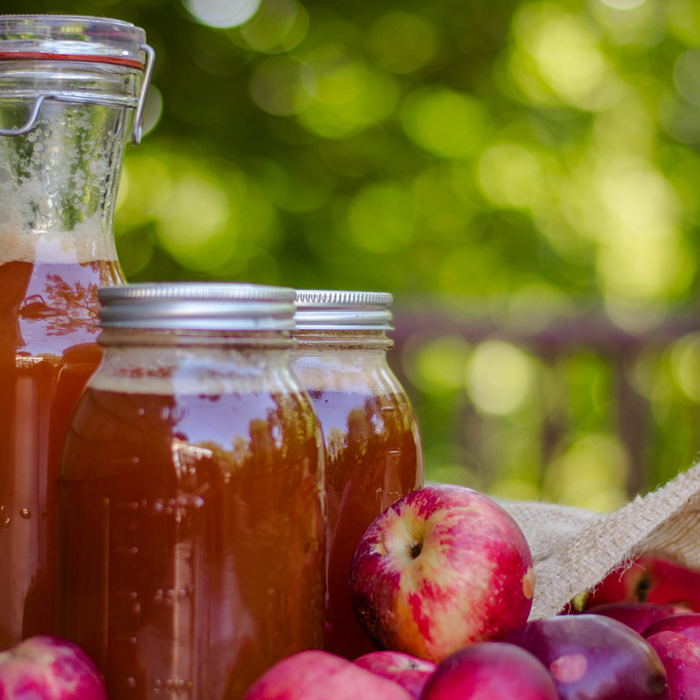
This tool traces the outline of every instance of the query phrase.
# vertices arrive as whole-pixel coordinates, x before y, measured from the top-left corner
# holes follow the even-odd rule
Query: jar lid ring
[[[295,322],[299,331],[313,331],[317,330],[340,331],[360,330],[371,331],[391,331],[392,314],[390,309],[393,299],[391,294],[383,292],[328,290],[297,290],[295,299],[296,303]]]
[[[142,70],[146,62],[135,59],[116,57],[118,56],[107,56],[87,54],[76,54],[54,53],[35,51],[4,51],[0,53],[0,61],[25,60],[76,61],[102,63],[121,65]],[[148,54],[145,60],[148,61]]]
[[[294,289],[280,287],[218,282],[171,282],[167,283],[143,283],[100,288],[97,295],[102,305],[98,316],[103,329],[112,328],[182,331],[192,330],[205,331],[281,331],[288,332],[294,330]]]
[[[38,52],[30,52],[23,54],[19,52],[0,52],[0,60],[9,60],[32,59],[68,61],[84,61],[98,63],[108,63],[136,68],[143,71],[143,78],[134,116],[134,124],[131,134],[131,142],[136,146],[140,145],[143,134],[143,113],[153,70],[153,63],[156,55],[154,50],[147,44],[141,44],[140,48],[147,54],[145,62],[111,56],[99,56],[76,54],[49,54]],[[35,129],[41,107],[45,100],[57,100],[61,102],[82,102],[74,98],[63,98],[59,95],[39,95],[34,102],[27,122],[22,126],[12,129],[0,129],[0,136],[22,136]],[[87,104],[109,105],[108,101],[98,101],[93,99],[82,101]]]

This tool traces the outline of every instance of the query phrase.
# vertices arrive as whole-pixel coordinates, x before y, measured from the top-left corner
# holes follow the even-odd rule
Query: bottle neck
[[[348,349],[379,350],[388,351],[393,345],[393,340],[388,338],[385,331],[369,330],[297,330],[292,334],[297,343],[296,352],[323,350],[344,350]]]
[[[289,350],[295,344],[287,331],[252,332],[232,331],[161,330],[118,328],[103,328],[98,340],[110,352],[109,348],[131,347],[152,348],[156,349],[186,347],[195,348],[228,347],[238,349],[252,349]]]
[[[139,88],[141,72],[128,67],[67,61],[40,61],[24,64],[19,60],[0,63],[0,127],[11,128],[24,124],[31,107],[40,95],[52,96],[42,103],[35,127],[23,135],[0,137],[0,263],[18,261],[38,263],[85,263],[97,261],[116,261],[113,227],[115,205],[124,152]]]
[[[125,393],[176,394],[207,394],[268,392],[288,393],[292,384],[289,361],[289,348],[292,342],[288,334],[278,333],[243,334],[217,332],[124,330],[120,329],[104,329],[98,342],[105,347],[104,361],[89,383],[92,388]]]
[[[403,390],[387,363],[387,350],[392,346],[392,342],[383,331],[295,331],[294,336],[298,344],[291,354],[293,370],[313,397],[329,391],[370,396],[403,395]]]

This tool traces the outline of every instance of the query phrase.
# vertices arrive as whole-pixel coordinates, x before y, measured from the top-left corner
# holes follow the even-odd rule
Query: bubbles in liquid
[[[184,690],[190,690],[192,687],[192,682],[189,680],[186,681],[181,679],[169,679],[164,682],[157,680],[154,681],[154,690],[159,693],[162,688],[168,691],[182,692]]]
[[[26,508],[24,508],[20,510],[20,516],[24,519],[30,519],[32,514],[30,510]]]

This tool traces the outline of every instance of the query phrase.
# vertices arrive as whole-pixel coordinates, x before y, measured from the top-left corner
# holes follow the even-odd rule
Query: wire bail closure
[[[141,142],[143,130],[143,114],[147,95],[152,75],[155,56],[155,51],[148,44],[144,44],[139,47],[145,52],[146,58],[143,67],[144,75],[137,102],[131,138],[133,145],[138,146]],[[0,129],[0,136],[14,137],[23,135],[35,129],[42,105],[47,100],[53,100],[66,102],[105,105],[112,106],[111,102],[107,100],[97,100],[93,98],[82,100],[73,96],[69,98],[58,95],[50,95],[44,94],[37,97],[32,107],[28,120],[23,126],[12,129]],[[81,60],[77,56],[74,60]]]

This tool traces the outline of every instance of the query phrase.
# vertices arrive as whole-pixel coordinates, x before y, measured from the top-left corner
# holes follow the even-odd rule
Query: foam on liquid
[[[12,198],[4,196],[3,188],[0,186],[0,265],[12,262],[27,262],[35,264],[81,264],[98,261],[117,262],[117,254],[112,234],[103,231],[101,216],[96,216],[79,224],[71,231],[34,231],[23,226],[16,220],[12,220],[12,214],[17,211],[12,208]]]
[[[260,351],[237,351],[208,348],[204,351],[181,348],[176,350],[159,348],[120,347],[118,354],[109,352],[101,368],[91,379],[88,386],[96,390],[127,394],[167,396],[184,395],[215,396],[225,394],[248,394],[257,393],[292,394],[294,389],[290,375],[277,372],[269,372]],[[233,359],[236,367],[227,371]]]
[[[114,175],[113,166],[117,137],[105,138],[105,133],[94,126],[89,106],[77,112],[75,106],[45,105],[42,112],[46,117],[39,120],[35,129],[22,137],[0,137],[0,265],[11,262],[25,262],[40,264],[86,263],[96,261],[117,261],[117,256],[108,215],[104,209]],[[77,145],[78,136],[82,137],[82,146]]]
[[[326,350],[323,356],[312,355],[301,352],[292,352],[292,368],[306,390],[312,392],[321,391],[343,393],[385,394],[396,391],[395,381],[391,377],[375,364],[372,358],[367,362],[358,362],[358,352],[354,350]],[[339,362],[337,357],[345,358],[345,362]]]

